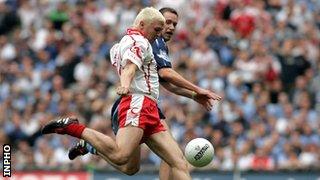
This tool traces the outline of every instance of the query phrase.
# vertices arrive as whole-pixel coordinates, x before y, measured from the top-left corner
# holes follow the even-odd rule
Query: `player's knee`
[[[183,171],[188,171],[188,163],[185,161],[181,161],[178,165],[178,167],[177,168]]]
[[[126,165],[124,164],[128,163],[129,159],[128,157],[123,156],[119,156],[114,163],[119,166]]]
[[[188,171],[188,164],[185,158],[181,157],[181,158],[176,159],[174,164],[173,165],[174,167],[182,171]]]
[[[132,176],[136,174],[138,171],[139,173],[140,167],[139,166],[135,166],[133,167],[127,167],[124,169],[124,173],[127,175]]]
[[[127,164],[129,161],[129,155],[125,153],[123,154],[119,154],[114,163],[119,166],[121,166]]]

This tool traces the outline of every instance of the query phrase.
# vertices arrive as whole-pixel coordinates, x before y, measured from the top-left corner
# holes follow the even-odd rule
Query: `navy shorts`
[[[119,128],[118,113],[118,109],[121,99],[121,97],[117,99],[113,105],[111,110],[111,114],[112,128],[115,135],[116,135]],[[160,109],[158,105],[157,109],[158,108],[159,117],[160,119],[164,119],[166,118]]]

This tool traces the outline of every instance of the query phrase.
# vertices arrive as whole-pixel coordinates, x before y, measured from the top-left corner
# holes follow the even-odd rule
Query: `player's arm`
[[[206,110],[210,111],[212,109],[213,105],[213,99],[208,97],[208,95],[206,94],[198,94],[193,91],[183,88],[178,87],[168,82],[166,82],[162,81],[161,84],[165,89],[177,95],[183,96],[188,98],[192,99],[203,106]]]
[[[171,83],[178,87],[187,89],[193,91],[197,93],[199,93],[199,92],[201,88],[200,88],[187,80],[181,76],[181,75],[171,68],[162,68],[158,70],[159,76],[166,81]]]
[[[130,87],[133,79],[135,75],[136,71],[142,67],[142,61],[143,54],[145,51],[145,46],[142,41],[131,41],[132,45],[129,49],[129,44],[122,55],[121,67],[120,80],[120,85],[117,89],[117,93],[120,95],[125,95],[129,93]]]
[[[172,93],[192,99],[194,98],[195,92],[190,90],[178,87],[168,82],[162,81],[161,84],[164,88]]]
[[[119,95],[123,95],[129,93],[130,86],[133,78],[138,67],[134,64],[129,61],[128,62],[122,70],[122,72],[120,76],[120,87],[118,87],[117,92]]]
[[[176,86],[187,89],[193,91],[197,93],[200,93],[201,88],[200,88],[187,80],[174,70],[173,71],[172,66],[169,58],[167,46],[162,38],[156,40],[153,44],[153,49],[154,57],[157,63],[158,75],[159,73],[160,79],[161,79],[168,82],[173,84]]]
[[[166,44],[161,46],[160,42],[156,43],[153,44],[153,51],[155,59],[156,59],[159,77],[164,81],[166,81],[180,88],[186,89],[191,91],[191,92],[196,94],[196,96],[205,97],[208,99],[217,100],[221,100],[220,96],[210,91],[201,88],[195,85],[184,78],[178,73],[174,70],[172,68],[171,63],[168,57],[168,53],[166,48]],[[166,52],[166,54],[164,53],[162,52]]]

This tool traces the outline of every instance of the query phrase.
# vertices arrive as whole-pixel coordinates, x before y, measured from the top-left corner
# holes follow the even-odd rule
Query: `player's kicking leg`
[[[116,141],[109,137],[101,133],[86,127],[80,124],[76,118],[65,118],[53,121],[52,121],[43,128],[42,131],[43,134],[48,134],[52,133],[65,134],[71,135],[71,136],[83,139],[91,144],[105,157],[115,165],[120,166],[128,163],[133,154],[134,154],[139,146],[143,134],[143,130],[137,127],[127,126],[120,129],[116,137]]]
[[[140,145],[133,153],[133,154],[128,161],[128,163],[124,165],[118,166],[113,163],[106,157],[101,153],[96,150],[91,144],[81,139],[77,144],[70,149],[68,155],[70,160],[72,160],[79,156],[89,153],[100,156],[102,158],[111,164],[112,166],[125,174],[129,175],[133,175],[139,171],[140,167]],[[118,113],[119,105],[121,101],[121,98],[118,98],[115,102],[112,108],[111,115],[112,113],[111,123],[112,121],[112,128],[114,132],[116,136],[119,129],[119,124]]]
[[[102,158],[111,164],[112,166],[120,171],[125,174],[129,175],[133,175],[137,173],[139,171],[140,167],[140,146],[135,150],[133,154],[128,161],[128,163],[124,165],[118,166],[113,163],[106,157],[101,153],[100,153],[91,145],[82,139],[79,142],[69,150],[68,156],[70,160],[74,160],[76,157],[84,155],[89,153],[100,156]]]

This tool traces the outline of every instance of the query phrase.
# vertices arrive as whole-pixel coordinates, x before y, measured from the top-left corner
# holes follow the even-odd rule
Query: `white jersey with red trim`
[[[130,92],[133,94],[143,94],[157,100],[159,95],[159,86],[158,75],[156,66],[156,62],[152,51],[152,47],[148,40],[144,37],[142,33],[136,30],[132,29],[128,29],[126,34],[121,40],[121,41],[113,46],[110,51],[110,58],[112,65],[116,67],[119,75],[121,75],[122,68],[125,66],[128,60],[135,64],[138,68],[132,81],[130,88]]]

